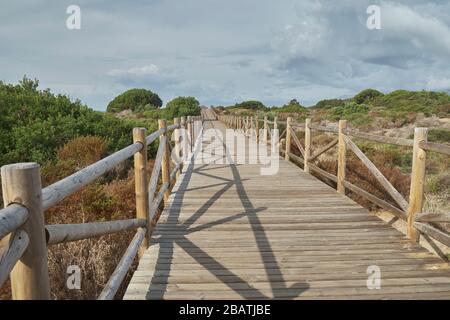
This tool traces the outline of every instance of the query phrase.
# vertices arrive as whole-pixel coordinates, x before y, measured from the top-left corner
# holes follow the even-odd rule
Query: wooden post
[[[286,127],[286,139],[285,156],[285,160],[289,161],[289,155],[291,148],[291,138],[292,140],[291,133],[291,124],[292,118],[290,117],[287,118]]]
[[[137,219],[143,219],[148,221],[149,210],[148,197],[147,165],[148,162],[147,155],[146,130],[145,128],[133,128],[133,142],[136,143],[137,142],[142,143],[142,150],[134,155],[134,163],[135,185],[136,211],[136,215]],[[140,246],[139,251],[139,257],[142,257],[145,251],[149,245],[149,241],[147,237],[146,237]]]
[[[344,186],[346,166],[346,152],[347,148],[346,146],[344,130],[346,129],[347,125],[347,120],[339,120],[339,128],[338,135],[339,133],[338,150],[338,163],[337,186],[337,191],[342,194],[345,194],[345,186]]]
[[[183,117],[181,117],[181,126],[182,130],[181,132],[182,134],[181,139],[186,139],[186,133],[185,135],[186,125],[186,119],[183,115]],[[184,172],[183,171],[183,161],[181,161],[180,166],[180,173]],[[182,160],[183,160],[185,156],[183,153],[184,147],[182,147],[181,150],[181,154]],[[182,146],[185,146],[186,141],[181,140],[182,142]]]
[[[305,147],[304,168],[304,172],[310,173],[309,166],[308,161],[309,161],[311,150],[311,128],[310,130],[311,119],[307,118],[305,121]]]
[[[424,193],[426,158],[426,151],[420,147],[419,142],[427,142],[427,128],[415,128],[413,151],[413,157],[411,178],[409,202],[409,205],[407,213],[407,234],[410,239],[415,242],[419,242],[419,233],[413,226],[414,220],[414,216],[418,213],[422,211],[423,203]]]
[[[168,183],[170,184],[170,155],[168,145],[167,124],[166,120],[159,119],[158,124],[159,122],[159,127],[160,129],[164,129],[164,134],[160,136],[160,144],[163,139],[163,137],[165,137],[166,145],[165,150],[163,154],[161,169],[162,182],[163,184]],[[166,192],[164,194],[164,202],[166,203],[170,195],[170,189],[168,188]]]
[[[180,159],[176,159],[177,161],[180,160],[181,162],[181,134],[180,136],[181,130],[179,129],[175,129],[173,135],[174,133],[175,141],[175,150],[176,156]],[[180,119],[178,118],[174,118],[174,124],[176,124],[180,125]],[[178,170],[176,175],[177,179],[181,173],[181,166],[180,164],[180,169]]]
[[[193,150],[192,132],[192,128],[193,126],[192,121],[192,117],[190,116],[188,116],[187,121],[187,135],[189,140],[190,152],[194,151]]]
[[[14,267],[10,275],[11,279],[12,297],[16,300],[45,300],[50,299],[49,281],[44,219],[42,201],[42,188],[41,183],[40,168],[37,163],[19,163],[1,167],[1,173],[3,193],[3,199],[6,206],[12,203],[19,203],[28,209],[28,219],[21,228],[28,234],[29,239],[29,243],[27,248],[20,259]]]
[[[263,139],[265,144],[269,143],[268,142],[268,125],[267,120],[268,122],[267,116],[264,116],[264,134]]]
[[[259,137],[260,139],[259,132],[259,122],[258,115],[256,115],[255,118],[255,127],[256,141],[257,145],[259,142]]]
[[[277,129],[278,129],[278,122],[277,124],[278,120],[278,117],[276,117],[278,116],[274,117],[274,130]]]

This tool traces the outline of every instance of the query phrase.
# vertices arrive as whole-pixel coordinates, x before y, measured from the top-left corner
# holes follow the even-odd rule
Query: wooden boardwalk
[[[289,162],[281,160],[278,175],[261,176],[259,165],[241,164],[190,164],[175,185],[168,203],[152,236],[151,245],[140,261],[123,299],[349,299],[450,299],[450,276],[449,265],[416,244],[410,242],[404,235],[373,215],[356,203]],[[369,266],[378,266],[381,273],[381,289],[367,289],[368,271]],[[205,121],[205,127],[223,131],[225,125],[216,121]]]

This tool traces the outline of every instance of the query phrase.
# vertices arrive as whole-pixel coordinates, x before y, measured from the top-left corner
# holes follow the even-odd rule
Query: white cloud
[[[153,64],[152,64],[141,67],[135,67],[128,69],[114,69],[110,70],[107,74],[110,76],[120,76],[131,75],[138,76],[155,75],[159,74],[159,67]]]
[[[428,90],[438,90],[449,91],[450,89],[450,78],[436,78],[432,76],[433,77],[429,77],[429,78],[426,85]]]
[[[391,2],[383,2],[381,7],[382,25],[385,30],[385,36],[388,38],[394,38],[408,41],[419,49],[436,54],[441,54],[450,55],[450,28],[445,23],[430,15],[425,15],[411,7]]]

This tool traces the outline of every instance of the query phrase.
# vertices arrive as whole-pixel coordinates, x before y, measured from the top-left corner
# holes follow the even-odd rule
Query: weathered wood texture
[[[185,166],[185,170],[176,184],[151,238],[150,247],[145,253],[126,291],[124,299],[265,299],[270,298],[293,299],[417,299],[450,298],[450,276],[449,265],[416,244],[411,242],[402,234],[345,196],[300,169],[292,163],[281,159],[277,175],[261,176],[259,164],[193,163]],[[366,285],[368,277],[367,268],[375,264],[381,268],[381,289],[369,290]],[[207,121],[204,127],[224,131],[223,123]],[[312,172],[317,167],[310,165]]]
[[[20,163],[18,164],[6,165],[1,168],[3,199],[6,206],[12,203],[19,203],[28,209],[28,218],[21,228],[25,231],[29,238],[29,242],[19,261],[15,265],[11,273],[11,286],[13,299],[18,300],[42,300],[50,298],[49,281],[47,259],[47,249],[45,237],[42,192],[40,169],[39,165],[35,163]]]

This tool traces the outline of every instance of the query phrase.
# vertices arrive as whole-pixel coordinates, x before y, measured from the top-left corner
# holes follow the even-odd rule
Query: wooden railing
[[[258,137],[262,137],[263,141],[267,143],[272,123],[274,129],[278,129],[278,124],[282,123],[286,125],[286,130],[279,136],[280,144],[285,144],[285,149],[279,151],[286,159],[302,164],[305,172],[313,171],[319,175],[336,183],[337,191],[342,194],[347,190],[365,198],[375,204],[407,222],[407,235],[414,242],[419,242],[419,234],[426,238],[431,237],[441,243],[450,247],[450,234],[435,224],[438,223],[450,223],[450,214],[422,213],[424,198],[426,155],[427,151],[431,151],[450,155],[450,146],[426,141],[428,128],[415,128],[414,139],[397,138],[375,135],[348,129],[346,120],[340,120],[336,126],[323,126],[311,123],[311,119],[306,119],[304,124],[295,123],[289,116],[285,122],[281,122],[275,117],[274,121],[268,121],[267,115],[263,120],[255,117],[243,117],[229,114],[220,116],[219,119],[232,128],[241,129],[245,132],[252,131],[259,141]],[[413,148],[413,155],[409,201],[404,198],[374,164],[353,141],[352,138],[361,139],[379,143]],[[367,168],[393,200],[396,205],[390,203],[353,184],[346,180],[347,151],[351,150]],[[313,163],[321,155],[331,150],[336,145],[338,149],[337,155],[338,165],[337,175],[327,172]],[[319,131],[338,135],[332,141],[316,150],[312,150],[311,143],[313,131]],[[303,146],[296,134],[298,130],[304,131],[305,137]],[[290,151],[292,144],[296,146],[302,156],[296,155]],[[258,131],[260,122],[264,122],[262,129]]]
[[[187,127],[186,141],[191,147],[194,143],[194,121],[200,121],[202,117],[174,118],[174,125],[167,126],[166,120],[159,120],[159,129],[147,136],[145,128],[134,128],[133,133],[133,144],[43,189],[41,185],[40,166],[35,163],[23,163],[7,165],[1,168],[2,187],[5,209],[0,210],[0,288],[10,275],[13,299],[50,299],[50,291],[47,255],[47,246],[67,242],[91,238],[133,229],[138,229],[130,244],[100,295],[98,299],[113,299],[137,254],[140,258],[148,247],[151,234],[159,218],[158,209],[169,197],[171,188],[182,169],[182,161],[175,162],[171,170],[169,132],[173,131],[175,139],[175,155],[182,159],[180,143],[183,136],[178,130]],[[134,157],[135,188],[136,200],[136,219],[75,224],[44,225],[44,211],[52,207],[68,196],[72,195],[131,157]],[[159,145],[150,180],[147,179],[147,147],[159,138]],[[162,184],[157,191],[159,177],[162,177]]]

